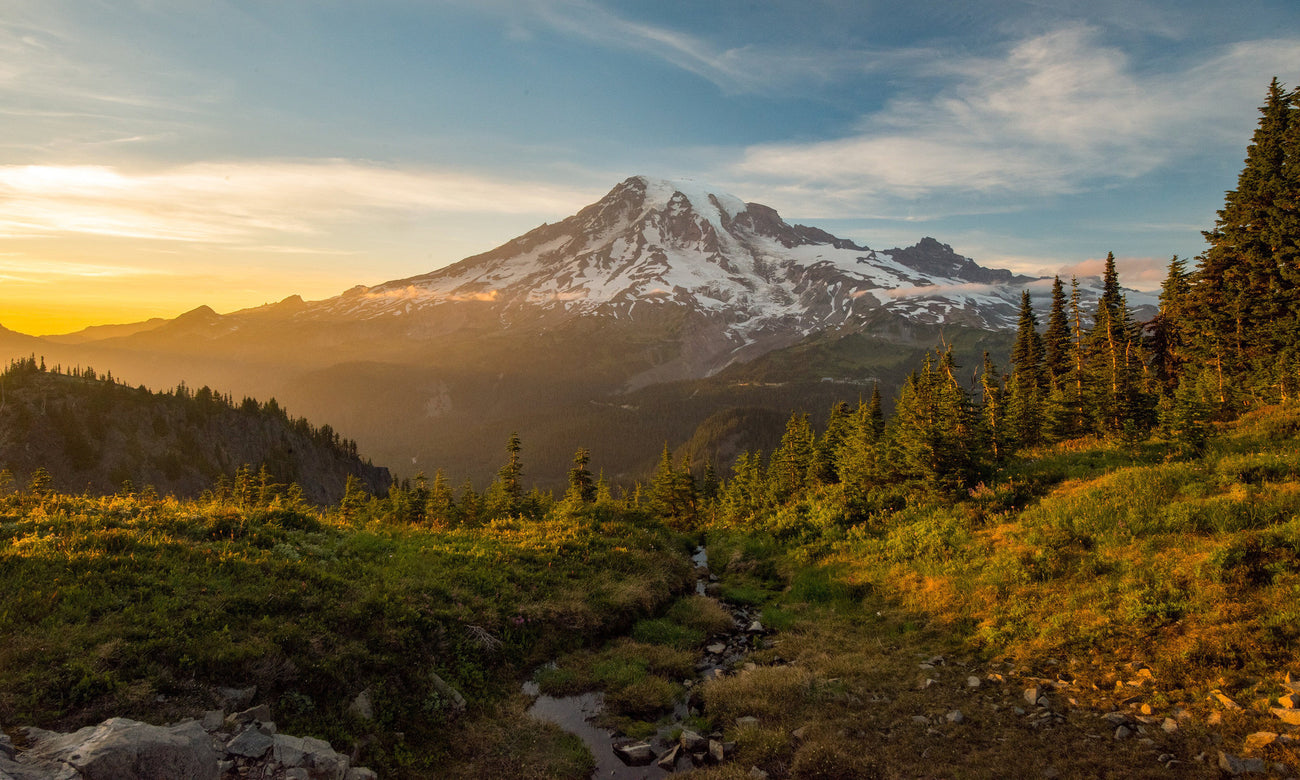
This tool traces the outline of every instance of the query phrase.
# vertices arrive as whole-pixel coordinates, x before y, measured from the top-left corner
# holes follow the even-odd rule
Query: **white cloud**
[[[1253,106],[1258,103],[1272,74],[1300,71],[1300,38],[1234,44],[1187,70],[1162,73],[1137,72],[1123,51],[1098,44],[1096,30],[1074,25],[1017,42],[1001,56],[937,60],[922,73],[941,84],[930,97],[895,99],[881,112],[862,118],[859,132],[847,137],[810,143],[775,143],[750,147],[732,169],[733,174],[827,190],[823,203],[833,206],[836,200],[853,208],[894,199],[946,194],[977,198],[1021,198],[1074,192],[1143,175],[1206,143],[1240,143],[1242,124],[1254,122]]]
[[[328,233],[340,223],[361,222],[392,213],[416,216],[435,214],[567,215],[592,199],[590,192],[554,185],[515,181],[449,171],[396,170],[338,159],[278,162],[200,163],[141,173],[105,166],[0,166],[0,238],[68,236],[77,234],[171,241],[281,245],[288,237]]]

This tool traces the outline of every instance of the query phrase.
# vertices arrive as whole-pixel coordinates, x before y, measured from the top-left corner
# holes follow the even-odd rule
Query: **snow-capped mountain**
[[[636,176],[614,187],[604,198],[557,224],[544,225],[498,248],[430,273],[366,288],[357,288],[321,304],[331,315],[351,318],[407,314],[454,301],[487,301],[507,314],[525,309],[633,319],[650,307],[677,306],[724,321],[729,338],[742,343],[773,329],[806,333],[849,323],[856,317],[883,309],[922,323],[955,323],[990,329],[1014,326],[1021,288],[1033,278],[983,268],[929,237],[911,248],[876,251],[807,226],[787,224],[773,209],[687,181],[672,181]]]

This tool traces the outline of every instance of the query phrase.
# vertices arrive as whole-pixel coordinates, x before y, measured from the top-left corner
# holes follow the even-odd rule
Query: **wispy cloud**
[[[864,117],[856,134],[820,142],[767,144],[750,147],[733,169],[734,174],[824,190],[824,203],[867,204],[888,199],[917,198],[938,193],[1019,198],[1068,193],[1146,174],[1208,140],[1240,143],[1240,130],[1273,74],[1300,71],[1300,38],[1238,43],[1185,70],[1161,73],[1137,72],[1123,51],[1099,44],[1096,30],[1083,26],[1071,26],[1014,43],[1000,56],[936,60],[920,74],[940,85],[926,98],[897,98],[881,112]]]
[[[529,22],[606,48],[637,51],[708,80],[727,93],[741,93],[783,91],[800,84],[824,82],[851,74],[856,75],[881,71],[906,62],[919,62],[929,54],[921,50],[886,50],[758,45],[750,43],[732,47],[722,46],[707,37],[629,18],[591,0],[537,0],[523,5],[505,0],[476,0],[474,8],[493,10],[507,19],[507,35],[516,41],[528,36],[523,26]]]
[[[0,238],[69,236],[78,234],[138,239],[229,244],[287,245],[286,251],[299,251],[289,237],[327,233],[340,223],[368,220],[384,214],[567,214],[591,200],[591,193],[558,185],[523,182],[448,171],[398,170],[341,160],[273,162],[201,163],[148,172],[134,172],[106,166],[0,166]]]

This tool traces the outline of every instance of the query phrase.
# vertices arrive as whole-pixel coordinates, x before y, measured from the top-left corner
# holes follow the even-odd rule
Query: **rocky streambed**
[[[597,765],[593,777],[632,780],[663,777],[671,773],[723,762],[730,758],[735,745],[724,741],[721,733],[702,734],[689,727],[691,719],[700,715],[696,694],[703,682],[729,674],[732,670],[745,667],[748,654],[759,648],[771,647],[770,632],[760,622],[757,610],[745,606],[727,603],[719,598],[716,578],[709,573],[707,554],[701,546],[692,557],[696,567],[696,594],[714,597],[732,617],[732,628],[709,637],[697,659],[694,678],[681,681],[686,694],[675,704],[671,718],[661,725],[653,738],[632,740],[598,724],[604,711],[604,696],[599,692],[557,697],[541,694],[538,682],[530,681],[523,685],[524,694],[537,698],[527,712],[532,717],[553,723],[580,738],[592,753]]]

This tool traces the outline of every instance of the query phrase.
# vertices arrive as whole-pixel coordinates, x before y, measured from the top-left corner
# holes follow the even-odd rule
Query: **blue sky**
[[[434,269],[572,213],[632,174],[694,179],[778,209],[782,215],[883,250],[931,235],[984,265],[1041,273],[1091,271],[1112,250],[1130,287],[1156,286],[1171,254],[1194,257],[1239,169],[1270,78],[1300,83],[1300,4],[1291,1],[1217,2],[643,2],[452,0],[248,0],[241,2],[4,0],[0,38],[0,325],[35,333],[177,313],[205,302],[222,312],[298,294],[311,299]]]

